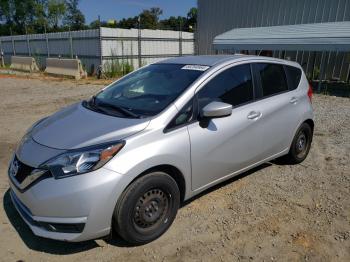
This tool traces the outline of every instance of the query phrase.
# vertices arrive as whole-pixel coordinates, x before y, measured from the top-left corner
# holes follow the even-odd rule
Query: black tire
[[[311,128],[310,125],[304,122],[299,128],[296,133],[291,145],[289,153],[285,157],[284,159],[286,160],[288,164],[298,164],[304,161],[308,154],[311,147],[313,133]]]
[[[129,243],[138,245],[147,243],[156,239],[164,233],[170,227],[176,216],[180,203],[180,192],[175,180],[164,172],[153,172],[142,177],[133,182],[123,193],[120,198],[114,211],[113,226],[121,237]]]

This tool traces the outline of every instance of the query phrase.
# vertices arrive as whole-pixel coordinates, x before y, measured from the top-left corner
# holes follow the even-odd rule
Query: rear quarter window
[[[279,64],[267,63],[258,63],[254,65],[257,71],[260,76],[261,85],[262,89],[262,97],[268,97],[270,96],[279,94],[283,92],[288,91],[288,88],[286,76],[283,66],[284,65]]]
[[[299,68],[291,66],[285,66],[285,70],[289,81],[289,90],[295,90],[299,85],[301,78],[302,72]]]

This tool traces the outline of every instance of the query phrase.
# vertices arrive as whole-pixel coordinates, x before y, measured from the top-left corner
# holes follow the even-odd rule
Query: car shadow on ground
[[[65,255],[83,252],[89,250],[99,247],[101,246],[94,240],[76,243],[72,243],[42,238],[34,235],[26,223],[22,219],[12,203],[10,195],[10,188],[5,193],[3,199],[3,207],[10,222],[28,248],[36,251],[60,255]],[[184,202],[181,206],[181,208],[196,200],[204,195],[216,190],[240,179],[269,166],[272,164],[263,164],[251,170],[236,176],[226,181],[206,190],[198,195]],[[110,236],[104,239],[105,243],[113,246],[122,247],[131,247],[131,245],[114,234],[112,237]]]
[[[181,208],[186,206],[192,202],[211,192],[215,191],[225,186],[243,178],[251,174],[277,163],[267,162],[269,163],[265,163],[258,166],[241,174],[235,176],[231,178],[212,187],[205,190],[199,194],[188,200],[182,203]]]

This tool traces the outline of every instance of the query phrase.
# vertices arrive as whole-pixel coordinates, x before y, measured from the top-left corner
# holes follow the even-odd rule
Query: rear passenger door
[[[262,114],[261,120],[263,127],[261,131],[262,145],[262,150],[264,158],[267,158],[288,150],[297,125],[299,121],[299,115],[297,109],[299,100],[294,91],[289,89],[288,82],[289,82],[285,70],[285,66],[281,64],[265,63],[255,63],[253,66],[258,88],[257,89],[258,109]]]

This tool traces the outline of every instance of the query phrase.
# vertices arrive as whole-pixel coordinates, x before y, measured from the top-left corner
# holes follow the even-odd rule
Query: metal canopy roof
[[[299,50],[310,51],[350,51],[350,21],[346,21],[344,22],[316,23],[312,24],[304,24],[266,27],[244,28],[233,29],[215,37],[213,44],[215,49],[220,50],[227,49],[236,50],[291,50],[295,51]]]

